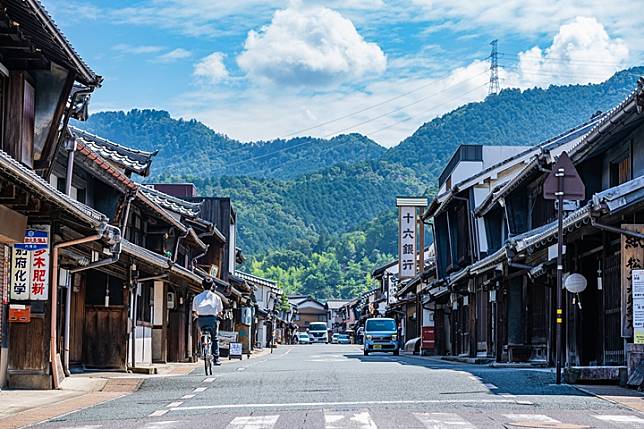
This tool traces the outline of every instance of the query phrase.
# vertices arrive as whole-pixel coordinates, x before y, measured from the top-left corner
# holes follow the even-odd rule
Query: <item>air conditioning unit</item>
[[[168,292],[167,295],[167,308],[170,309],[175,309],[176,305],[176,296],[174,292]]]

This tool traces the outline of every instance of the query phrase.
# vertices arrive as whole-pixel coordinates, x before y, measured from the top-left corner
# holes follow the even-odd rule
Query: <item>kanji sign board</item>
[[[14,244],[12,252],[10,296],[12,300],[47,300],[49,289],[50,251],[50,225],[36,225],[28,227],[23,243]]]
[[[399,279],[411,278],[415,276],[417,271],[416,262],[416,207],[404,206],[399,208],[400,217],[399,222]]]

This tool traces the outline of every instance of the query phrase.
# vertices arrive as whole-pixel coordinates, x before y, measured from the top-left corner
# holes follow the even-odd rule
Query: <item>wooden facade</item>
[[[624,322],[632,311],[623,301],[630,280],[624,254],[627,243],[638,243],[638,235],[644,228],[644,127],[642,81],[638,89],[616,108],[506,161],[495,168],[511,171],[502,182],[496,179],[498,171],[484,170],[453,186],[435,199],[424,217],[434,221],[438,283],[429,286],[430,297],[427,301],[436,303],[438,323],[437,346],[441,353],[474,357],[483,357],[502,362],[530,362],[553,365],[555,357],[555,267],[551,248],[556,242],[556,212],[552,201],[543,199],[543,183],[549,169],[563,151],[568,152],[586,187],[586,198],[576,206],[567,208],[564,220],[566,249],[565,272],[582,274],[587,280],[587,288],[578,295],[565,292],[564,366],[622,366],[626,364],[628,345],[633,342],[632,333],[624,330]],[[440,302],[447,295],[432,297],[430,292],[445,286],[449,289],[449,298],[445,304]],[[488,186],[487,191],[480,190],[482,182]]]

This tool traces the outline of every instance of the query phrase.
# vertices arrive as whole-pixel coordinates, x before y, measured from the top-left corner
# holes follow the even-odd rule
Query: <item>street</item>
[[[201,366],[186,376],[147,379],[138,391],[128,396],[55,419],[37,426],[41,428],[99,429],[108,428],[229,428],[233,429],[294,428],[501,428],[505,427],[616,428],[644,428],[644,415],[587,394],[569,385],[553,386],[554,376],[551,369],[506,369],[453,363],[419,356],[376,354],[364,357],[359,345],[316,345],[280,346],[274,352],[254,359],[227,363],[216,368],[212,377],[204,376]]]

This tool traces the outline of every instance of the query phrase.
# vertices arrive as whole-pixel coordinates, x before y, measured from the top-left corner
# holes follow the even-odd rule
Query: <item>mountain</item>
[[[103,112],[92,115],[88,121],[76,125],[126,145],[159,152],[153,164],[152,180],[193,181],[201,193],[232,197],[239,214],[240,244],[249,258],[246,268],[257,274],[277,279],[288,292],[310,293],[320,298],[336,296],[349,297],[371,285],[367,275],[374,266],[394,257],[396,242],[396,222],[395,199],[397,195],[433,195],[438,175],[455,149],[461,144],[510,145],[536,144],[588,119],[599,110],[606,111],[621,101],[635,88],[638,77],[644,73],[644,66],[619,72],[602,84],[554,86],[544,89],[517,90],[507,89],[480,102],[468,104],[422,125],[396,147],[386,150],[368,138],[357,134],[342,135],[329,140],[305,137],[267,142],[242,143],[215,132],[199,122],[174,119],[165,111],[135,110],[128,112]]]
[[[380,214],[388,208],[395,207],[395,196],[402,195],[426,193],[426,185],[417,179],[413,171],[400,165],[379,161],[368,161],[351,164],[340,164],[290,180],[266,179],[243,176],[235,177],[208,177],[187,175],[175,176],[161,176],[159,180],[169,182],[188,181],[194,183],[204,195],[224,195],[232,197],[240,219],[239,236],[245,251],[252,256],[271,250],[288,247],[293,241],[304,240],[314,242],[321,236],[332,236],[362,228],[365,223]]]
[[[383,159],[393,163],[399,163],[422,172],[424,178],[437,177],[448,159],[460,144],[507,145],[533,145],[552,137],[588,119],[598,111],[607,111],[626,97],[635,87],[637,79],[644,74],[644,67],[636,67],[616,73],[612,78],[600,84],[553,86],[546,89],[535,88],[523,91],[508,88],[497,95],[487,97],[484,101],[468,104],[422,125],[415,132],[385,154]]]
[[[361,134],[343,134],[330,139],[299,137],[293,139],[242,143],[216,132],[195,120],[172,119],[168,112],[156,110],[135,110],[127,112],[101,112],[94,114],[85,122],[74,124],[88,131],[127,145],[150,151],[159,150],[153,165],[152,174],[158,174],[169,169],[185,174],[204,175],[215,177],[230,176],[243,176],[285,179],[296,177],[344,162],[358,162],[380,158],[385,151],[383,147]]]

